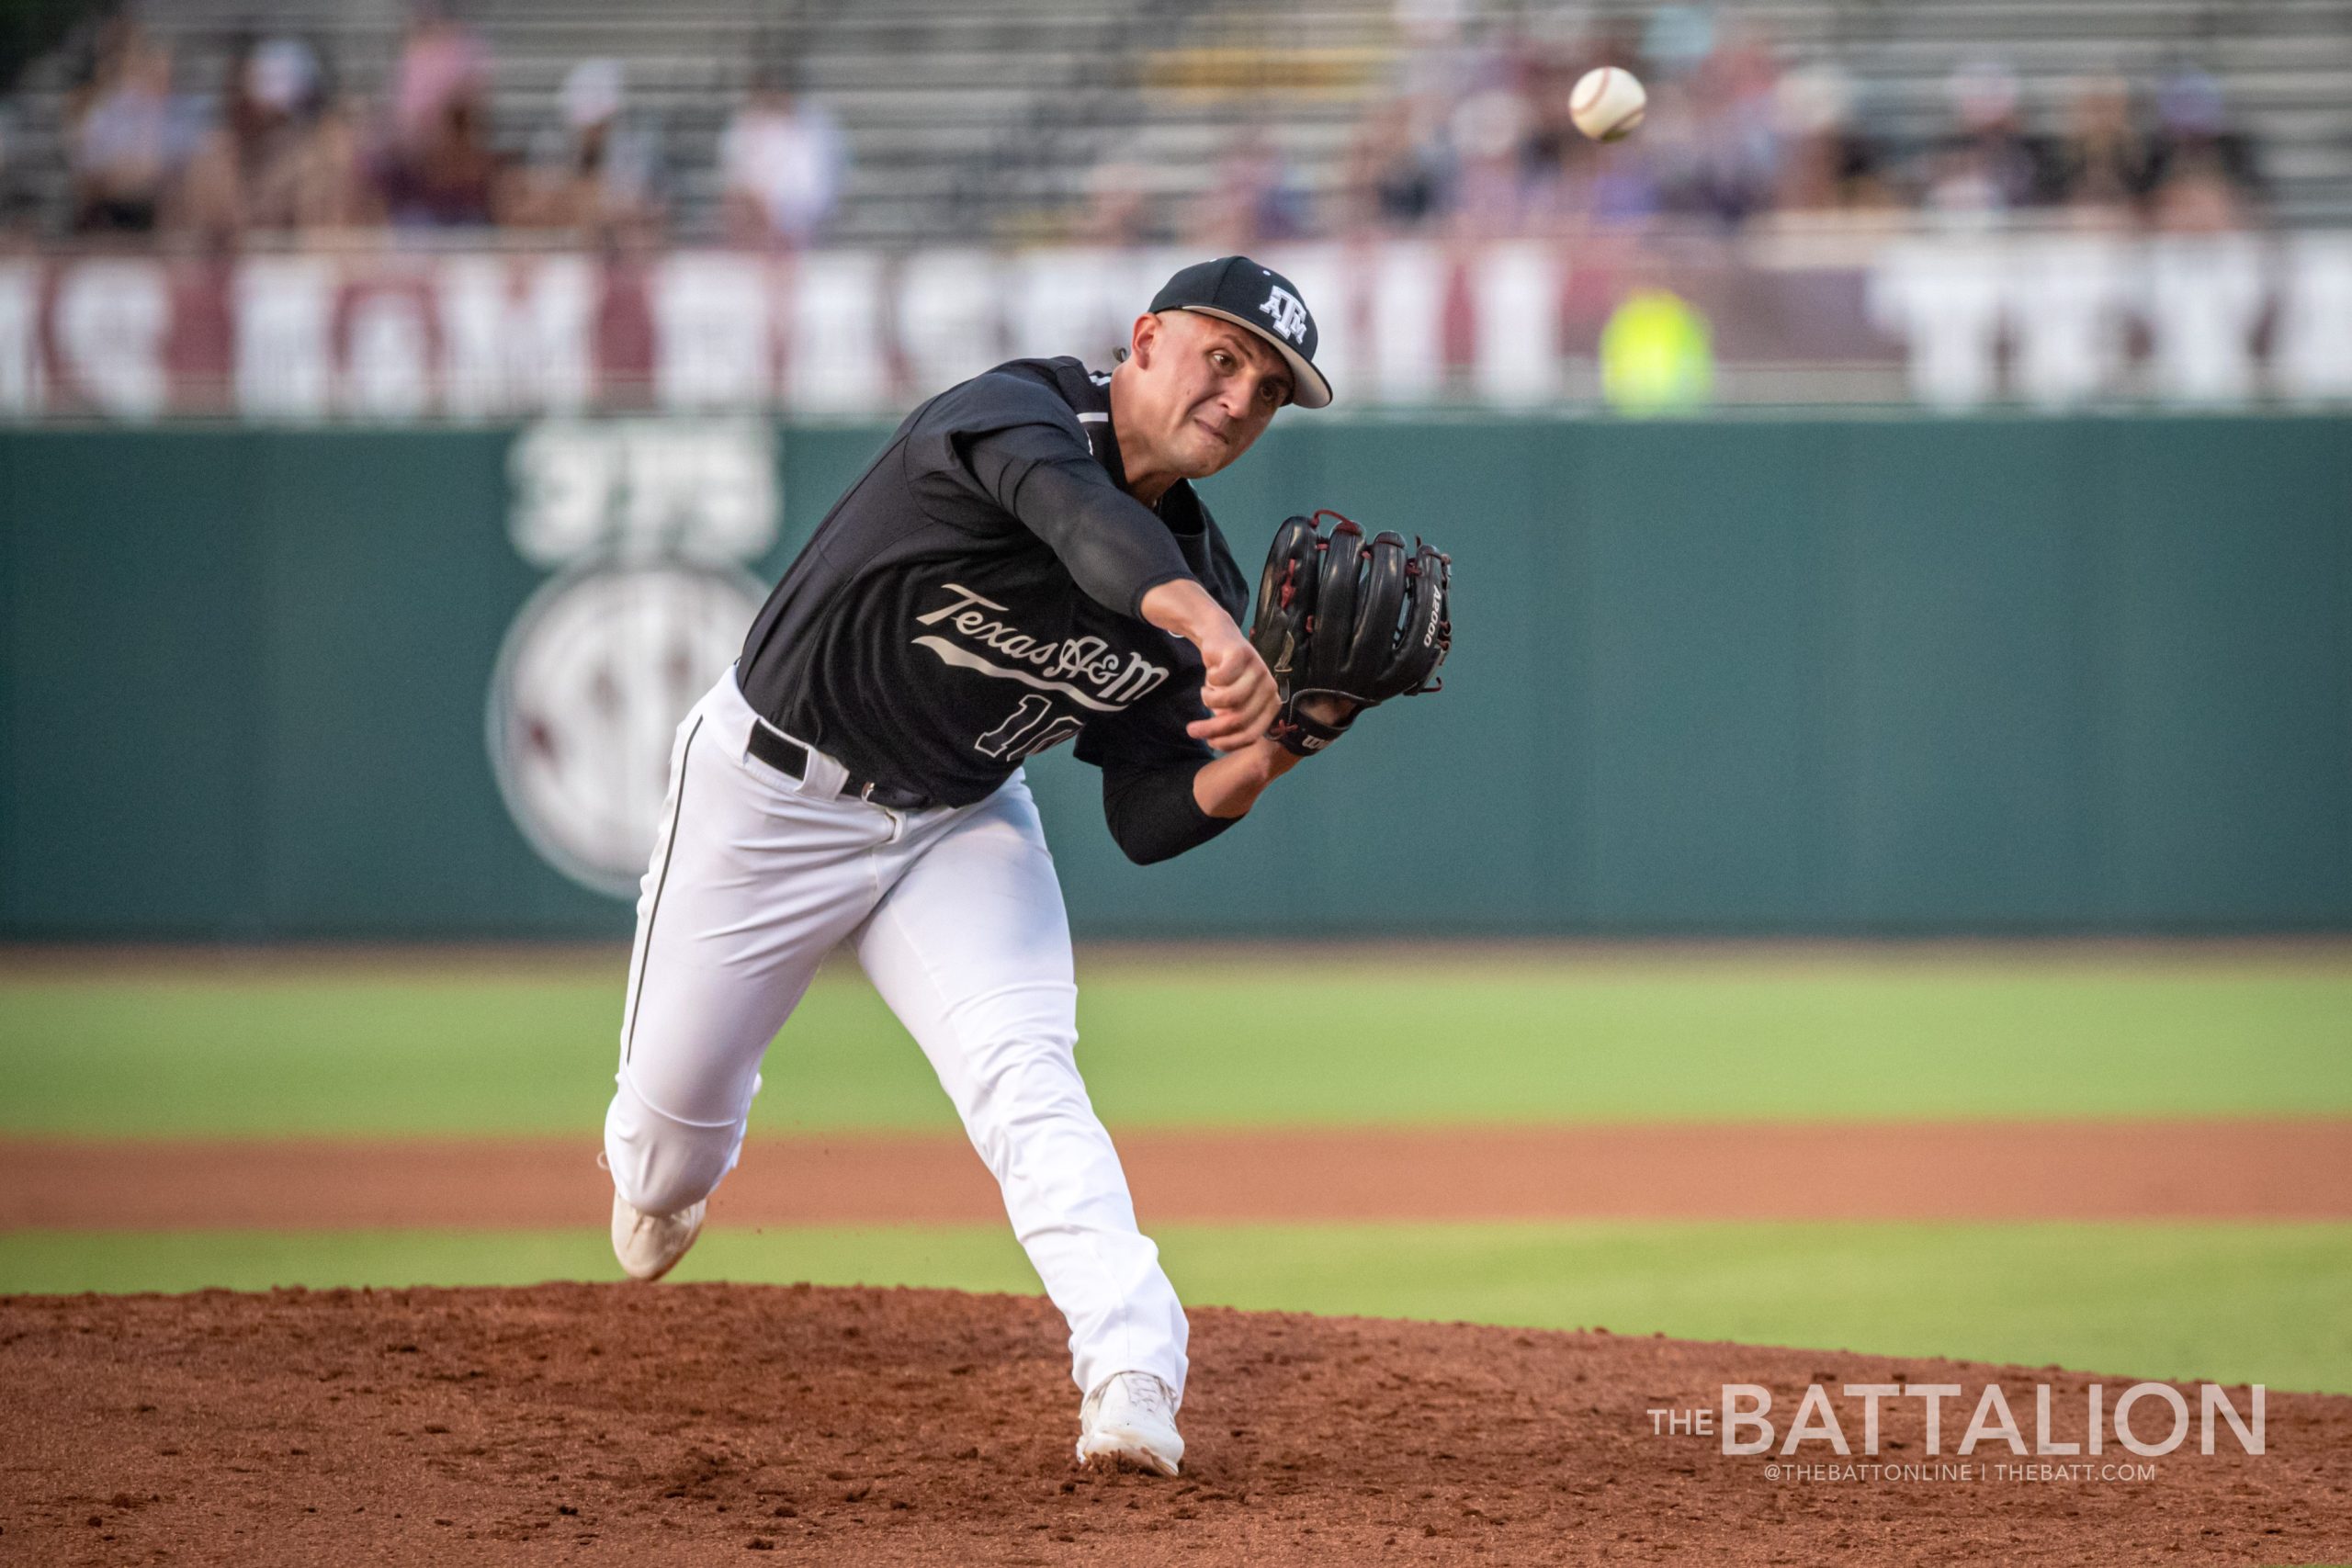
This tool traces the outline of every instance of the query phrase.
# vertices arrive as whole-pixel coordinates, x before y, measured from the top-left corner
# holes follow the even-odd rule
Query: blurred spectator
[[[375,175],[390,221],[403,227],[479,226],[492,222],[498,209],[506,168],[486,140],[483,106],[471,96],[447,100],[421,141],[390,147],[376,160]]]
[[[302,184],[308,144],[318,131],[324,90],[317,56],[302,39],[272,38],[232,51],[219,118],[187,168],[183,191],[181,223],[206,237],[223,242],[248,228],[296,227],[297,186]]]
[[[1261,124],[1243,128],[1235,136],[1189,216],[1187,239],[1215,251],[1243,252],[1258,245],[1302,236],[1309,231],[1306,198],[1272,127]]]
[[[2236,227],[2247,221],[2262,190],[2250,140],[2231,127],[2220,83],[2208,73],[2192,69],[2177,72],[2160,85],[2156,95],[2157,131],[2151,158],[2151,182],[2155,189],[2154,219],[2163,227]]]
[[[333,231],[379,224],[385,220],[385,209],[368,173],[362,114],[347,98],[327,98],[286,156],[275,163],[256,191],[254,209],[257,222],[305,232]]]
[[[394,74],[389,135],[374,156],[374,176],[388,217],[394,225],[418,227],[483,225],[494,220],[505,193],[506,167],[488,140],[489,56],[471,33],[432,4],[417,6]]]
[[[657,225],[662,209],[662,175],[657,138],[650,130],[628,123],[625,114],[625,76],[620,63],[610,59],[590,59],[577,63],[566,76],[560,96],[561,125],[544,132],[535,142],[530,170],[509,220],[526,226],[571,229],[594,234],[646,231]]]
[[[2153,188],[2154,174],[2154,148],[2135,125],[2129,88],[2120,79],[2098,76],[2075,85],[2067,107],[2064,129],[2051,150],[2049,197],[2080,212],[2121,218],[2132,215]]]
[[[1447,207],[1454,228],[1467,238],[1490,237],[1516,231],[1525,212],[1526,148],[1533,120],[1524,97],[1512,86],[1496,84],[1473,93],[1459,102],[1449,122],[1449,140],[1457,158]]]
[[[172,96],[172,66],[169,53],[130,23],[116,26],[101,48],[88,94],[69,138],[74,199],[74,227],[80,231],[151,232],[157,227],[171,184],[191,153],[196,138],[193,118]]]
[[[1668,204],[1672,210],[1706,216],[1734,226],[1770,204],[1778,175],[1775,106],[1778,70],[1769,51],[1751,39],[1721,36],[1690,73],[1687,105],[1691,130],[1689,163],[1668,175]]]
[[[1999,62],[1981,61],[1959,66],[1947,81],[1946,93],[1956,128],[1932,153],[1924,189],[1924,205],[1932,212],[1958,219],[1985,219],[2032,205],[2046,186],[2043,156],[2022,130],[2022,88],[2013,71]]]
[[[846,170],[845,146],[834,119],[822,107],[793,95],[773,77],[763,77],[726,132],[720,146],[720,168],[728,231],[739,243],[801,246],[812,243],[837,208]]]
[[[1410,230],[1434,216],[1444,198],[1449,154],[1433,119],[1419,113],[1417,100],[1402,96],[1379,98],[1351,141],[1339,193],[1339,226],[1347,231]]]
[[[1879,149],[1858,128],[1853,85],[1844,73],[1826,64],[1792,72],[1782,77],[1775,93],[1773,111],[1780,151],[1773,205],[1783,210],[1804,212],[1877,209],[1893,206],[1896,196],[1885,178]]]
[[[1551,38],[1530,52],[1523,87],[1529,119],[1523,152],[1530,185],[1539,188],[1553,183],[1588,143],[1575,126],[1569,111],[1575,85],[1589,63],[1577,39]]]
[[[422,0],[413,9],[392,81],[390,109],[391,139],[397,147],[408,151],[424,150],[446,135],[453,109],[462,106],[478,106],[489,85],[490,59],[479,39],[431,0]]]

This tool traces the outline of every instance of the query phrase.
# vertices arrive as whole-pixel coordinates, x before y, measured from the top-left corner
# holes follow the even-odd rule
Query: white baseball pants
[[[805,779],[795,780],[747,752],[756,717],[729,671],[679,727],[661,834],[641,888],[617,1082],[605,1128],[608,1164],[621,1197],[649,1213],[673,1213],[709,1194],[738,1160],[763,1055],[827,955],[843,942],[927,1056],[1001,1193],[1016,1236],[1069,1325],[1074,1380],[1085,1392],[1121,1370],[1153,1372],[1181,1394],[1187,1371],[1187,1323],[1152,1242],[1139,1233],[1118,1156],[1091,1107],[1074,1060],[1076,987],[1064,904],[1033,799],[1020,773],[979,804],[898,813],[844,795],[842,767],[812,750]]]

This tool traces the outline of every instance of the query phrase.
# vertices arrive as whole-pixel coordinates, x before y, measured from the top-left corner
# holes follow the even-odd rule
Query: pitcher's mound
[[[1649,1338],[1198,1310],[1182,1480],[1080,1473],[1061,1322],[1041,1299],[807,1287],[545,1285],[537,1289],[0,1299],[0,1558],[28,1562],[727,1562],[744,1551],[857,1562],[2299,1562],[2352,1557],[2352,1397],[2269,1394],[2264,1455],[2247,1456],[2224,1425],[2207,1458],[2195,1431],[2170,1455],[2018,1458],[2001,1438],[1954,1453],[1986,1382],[2000,1382],[2030,1445],[2037,1382],[2052,1386],[2053,1438],[2083,1440],[2088,1377],[2072,1373]],[[1652,1411],[1715,1409],[1726,1382],[1766,1385],[1783,1439],[1808,1383],[1962,1384],[1941,1409],[1940,1458],[1926,1451],[1921,1396],[1884,1400],[1878,1456],[1864,1455],[1860,1398],[1837,1399],[1850,1456],[1815,1438],[1790,1457],[1723,1455],[1717,1437],[1655,1432]],[[2132,1410],[2134,1433],[2161,1443],[2172,1421],[2161,1397]],[[2108,1408],[2132,1381],[2104,1378]]]

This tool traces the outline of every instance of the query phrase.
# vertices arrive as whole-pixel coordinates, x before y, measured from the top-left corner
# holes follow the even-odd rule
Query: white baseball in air
[[[1574,85],[1569,105],[1571,118],[1580,131],[1596,141],[1609,142],[1623,139],[1641,124],[1645,111],[1646,92],[1633,73],[1617,67],[1600,67],[1588,73]]]

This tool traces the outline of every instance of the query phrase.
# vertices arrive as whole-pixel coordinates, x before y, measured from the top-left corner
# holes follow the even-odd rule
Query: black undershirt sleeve
[[[1137,864],[1150,864],[1187,852],[1218,836],[1240,819],[1213,817],[1201,808],[1193,792],[1193,781],[1205,761],[1147,767],[1106,761],[1102,767],[1104,812],[1111,832],[1124,853]]]
[[[1080,760],[1102,768],[1104,818],[1115,841],[1129,859],[1143,865],[1165,860],[1206,843],[1240,819],[1213,817],[1201,808],[1193,790],[1196,774],[1216,755],[1207,745],[1185,733],[1185,725],[1207,715],[1198,697],[1203,670],[1187,649],[1174,676],[1165,686],[1125,712],[1091,722],[1080,734],[1075,750]]]
[[[1013,517],[1049,547],[1090,601],[1140,622],[1144,593],[1193,574],[1178,544],[1156,513],[1125,491],[1092,455],[1074,413],[1049,390],[1013,376],[989,374],[958,386],[922,423],[910,456],[920,469],[916,491],[976,496]]]
[[[1188,724],[1208,714],[1199,696],[1204,671],[1193,649],[1178,648],[1178,673],[1159,690],[1126,712],[1087,726],[1076,744],[1078,757],[1102,769],[1105,820],[1124,853],[1138,863],[1153,863],[1197,848],[1232,827],[1240,818],[1214,817],[1202,809],[1193,793],[1194,778],[1216,753],[1184,731]],[[1195,577],[1237,617],[1246,612],[1246,586],[1223,540],[1188,487],[1178,487],[1162,511]]]
[[[1053,549],[1081,590],[1104,605],[1140,621],[1142,598],[1155,586],[1193,576],[1175,540],[1156,514],[1114,486],[1099,463],[1091,457],[1033,464],[1018,482],[1010,510]]]

